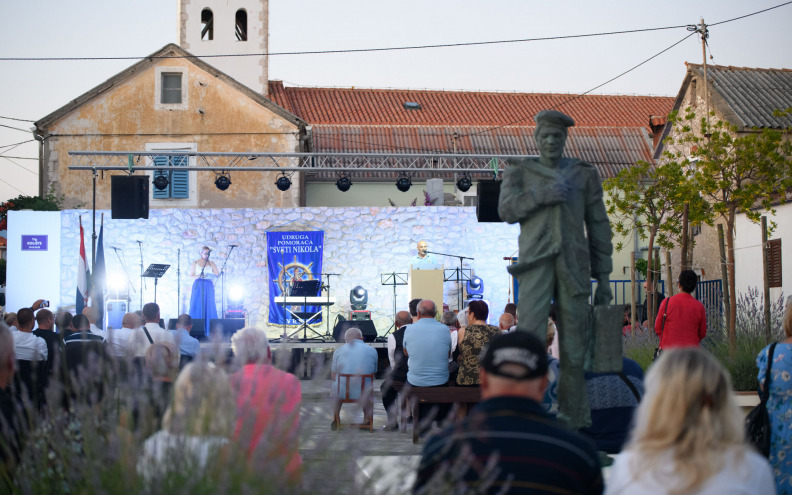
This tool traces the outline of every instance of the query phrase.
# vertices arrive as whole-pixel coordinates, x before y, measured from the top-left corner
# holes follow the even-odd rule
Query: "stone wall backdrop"
[[[188,275],[190,264],[199,257],[199,249],[205,244],[213,248],[211,259],[221,268],[228,255],[230,244],[239,244],[227,261],[225,289],[226,299],[231,286],[242,286],[248,325],[265,328],[272,337],[280,335],[284,328],[267,325],[269,289],[266,254],[266,231],[271,230],[286,231],[321,230],[325,231],[323,272],[342,274],[331,278],[330,294],[337,302],[330,310],[330,328],[339,313],[348,319],[350,310],[349,291],[359,284],[368,290],[372,318],[379,333],[384,335],[393,322],[393,288],[381,285],[382,273],[406,273],[418,240],[427,240],[430,250],[475,258],[463,264],[484,280],[485,298],[490,304],[490,322],[495,324],[510,296],[506,257],[516,256],[519,226],[502,223],[477,223],[474,207],[366,207],[340,208],[314,207],[286,209],[151,209],[148,220],[112,220],[109,211],[97,211],[97,236],[99,231],[100,215],[104,212],[104,247],[108,279],[124,279],[123,261],[135,292],[122,281],[120,293],[122,298],[128,291],[133,311],[140,305],[140,250],[136,241],[142,241],[143,269],[154,263],[171,264],[170,270],[158,281],[157,298],[163,319],[173,318],[188,310],[192,279]],[[82,217],[88,261],[91,255],[91,210],[68,210],[62,212],[61,246],[63,263],[61,293],[63,301],[72,301],[74,297],[79,246],[78,217]],[[458,309],[456,282],[445,282],[445,301],[452,309]],[[396,292],[397,310],[408,309],[408,286],[398,286]],[[144,279],[143,304],[155,300],[153,279]],[[444,258],[446,269],[459,267],[457,258]],[[219,281],[216,292],[218,313],[222,310]],[[116,298],[112,289],[107,299]],[[323,334],[327,327],[324,321],[321,327]]]

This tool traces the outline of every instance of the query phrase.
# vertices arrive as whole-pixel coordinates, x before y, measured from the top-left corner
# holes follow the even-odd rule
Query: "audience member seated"
[[[412,322],[412,318],[408,311],[401,311],[396,314],[395,327],[397,329],[388,336],[387,346],[390,365],[390,371],[388,375],[381,385],[382,401],[387,417],[387,425],[383,428],[387,431],[394,431],[398,429],[397,414],[398,416],[398,409],[396,402],[399,392],[390,384],[395,383],[405,383],[407,380],[408,364],[408,360],[403,351],[403,340],[406,327]]]
[[[408,359],[407,381],[410,387],[436,387],[447,386],[449,378],[448,367],[448,358],[451,354],[451,338],[447,327],[441,323],[435,320],[436,312],[436,307],[434,302],[430,300],[422,300],[417,307],[418,320],[414,323],[407,326],[403,340],[404,353]],[[447,404],[438,405],[422,404],[419,407],[419,417],[428,421],[426,427],[433,416],[432,410],[435,410],[434,419],[442,421],[451,407]]]
[[[33,332],[36,336],[42,338],[46,342],[48,353],[46,364],[46,377],[45,388],[49,381],[54,375],[57,369],[63,365],[63,342],[60,336],[54,330],[55,322],[55,318],[52,312],[47,309],[40,309],[36,314],[35,318],[37,323],[38,329]]]
[[[515,323],[514,316],[509,313],[503,313],[499,318],[499,327],[502,333],[506,333],[513,330]]]
[[[484,301],[474,300],[468,304],[468,327],[459,330],[459,372],[455,383],[460,386],[479,386],[479,357],[483,348],[490,340],[494,336],[502,332],[499,328],[486,323],[489,313],[488,305]]]
[[[459,322],[456,316],[456,314],[451,311],[444,311],[441,322],[448,327],[451,338],[451,356],[449,356],[449,382],[455,382],[458,374],[459,364],[456,359],[458,356],[458,350]]]
[[[421,300],[419,299],[414,299],[410,301],[409,300],[408,306],[409,312],[412,318],[412,323],[415,323],[418,319],[417,307]]]
[[[17,324],[17,312],[9,312],[4,316],[4,320],[10,331],[18,331]]]
[[[290,479],[296,479],[302,462],[299,453],[299,420],[301,404],[301,388],[299,380],[293,375],[272,367],[272,357],[266,333],[258,328],[244,328],[233,335],[231,341],[235,358],[243,367],[231,375],[230,381],[236,397],[237,417],[234,437],[247,447],[247,457],[255,467],[268,469],[268,477],[279,477],[285,471]]]
[[[623,358],[623,371],[619,373],[606,373],[602,374],[586,373],[586,389],[591,409],[592,427],[582,429],[581,433],[591,438],[596,443],[598,450],[613,454],[620,452],[627,439],[635,411],[644,392],[643,383],[644,374],[639,364],[629,358]]]
[[[63,340],[66,334],[73,331],[72,320],[73,317],[71,313],[67,311],[60,311],[56,316],[55,320],[57,331],[61,340]]]
[[[112,363],[107,353],[102,336],[90,332],[90,323],[87,317],[81,314],[73,317],[72,324],[74,331],[67,334],[64,339],[64,344],[66,365],[69,375],[68,384],[70,388],[71,397],[84,397],[84,404],[92,404],[100,401],[111,377]]]
[[[550,352],[553,342],[557,342],[556,329],[555,325],[548,324],[545,342],[547,351],[548,367],[548,385],[542,402],[542,406],[545,412],[549,414],[551,417],[556,418],[558,413],[558,394],[557,390],[560,371],[560,363],[558,358],[553,356]]]
[[[167,342],[175,344],[175,339],[173,335],[159,325],[160,317],[160,309],[157,303],[148,303],[144,305],[143,312],[145,323],[142,327],[133,329],[128,340],[129,351],[133,357],[138,358],[144,357],[149,346],[155,342]]]
[[[460,424],[450,425],[429,439],[424,446],[413,493],[485,493],[598,494],[602,492],[603,482],[597,453],[589,440],[555,424],[542,410],[539,404],[547,384],[546,345],[527,332],[518,331],[493,336],[480,362],[481,401]]]
[[[174,385],[172,404],[168,407],[162,420],[162,429],[147,439],[136,467],[151,488],[175,475],[188,479],[203,477],[205,470],[217,464],[225,457],[224,452],[232,435],[236,416],[234,399],[227,375],[224,371],[210,363],[189,363],[180,374]]]
[[[133,332],[136,328],[140,328],[138,316],[134,313],[126,313],[122,318],[122,327],[119,329],[112,328],[107,330],[107,343],[108,353],[114,357],[126,359],[131,356],[131,351],[129,345],[129,340]]]
[[[510,303],[505,304],[504,310],[504,314],[511,314],[513,323],[509,330],[512,331],[516,330],[517,320],[518,322],[517,315],[517,307],[516,303]]]
[[[344,338],[346,343],[334,351],[331,368],[331,378],[333,382],[333,393],[337,394],[336,399],[347,396],[351,399],[360,399],[362,388],[369,389],[369,393],[373,393],[373,383],[362,383],[360,378],[356,378],[349,381],[349,390],[347,395],[346,380],[341,380],[336,387],[336,379],[338,374],[376,374],[378,359],[376,350],[363,342],[362,332],[357,327],[352,327],[346,330]],[[364,422],[368,423],[373,418],[373,411],[367,400],[362,404],[364,413]],[[341,404],[337,399],[334,404],[334,418],[340,412]],[[331,425],[331,429],[336,429],[338,425],[334,419]]]
[[[13,334],[8,327],[0,322],[0,488],[2,492],[12,493],[11,487],[6,484],[12,479],[14,468],[18,464],[25,436],[27,422],[20,414],[21,408],[10,389],[15,373],[15,360]]]
[[[82,315],[86,316],[89,320],[90,328],[91,333],[101,336],[106,339],[107,335],[105,331],[97,326],[97,323],[99,319],[99,309],[91,306],[89,307],[85,307],[82,311]]]
[[[146,368],[150,378],[146,403],[140,412],[144,421],[150,421],[151,427],[146,431],[153,433],[161,428],[161,419],[171,401],[174,382],[179,372],[179,357],[178,350],[174,344],[166,342],[156,342],[147,349],[145,359]]]
[[[611,469],[606,494],[635,494],[680,493],[715,494],[730,493],[772,494],[776,492],[773,474],[769,462],[746,442],[744,415],[736,403],[729,374],[711,354],[696,347],[669,349],[650,367],[646,380],[646,393],[636,412],[635,425],[628,442]]]
[[[17,316],[18,331],[12,333],[14,342],[14,349],[17,361],[42,361],[48,359],[48,353],[47,344],[45,340],[33,334],[34,320],[34,314],[32,309],[28,308],[23,308],[18,311]]]
[[[198,340],[190,335],[193,326],[190,314],[181,314],[176,321],[176,330],[170,330],[178,347],[181,358],[180,368],[187,364],[186,363],[195,359],[199,356],[201,348]]]

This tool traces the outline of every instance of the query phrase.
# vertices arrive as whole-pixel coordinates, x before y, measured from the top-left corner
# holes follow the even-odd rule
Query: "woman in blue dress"
[[[189,315],[194,319],[203,319],[205,334],[209,335],[210,320],[218,317],[217,316],[214,287],[214,280],[219,274],[219,270],[213,261],[209,260],[211,249],[205,245],[201,249],[200,258],[192,262],[189,271],[190,276],[196,278],[192,288]]]
[[[770,417],[771,427],[771,444],[769,460],[772,466],[776,481],[778,495],[792,495],[792,297],[787,302],[783,323],[786,339],[776,345],[774,352],[770,380],[769,396],[767,406]],[[769,346],[763,349],[757,357],[758,377],[761,387],[765,387],[765,375],[767,370]]]

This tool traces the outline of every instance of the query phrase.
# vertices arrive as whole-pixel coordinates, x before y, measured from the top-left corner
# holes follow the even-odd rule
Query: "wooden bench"
[[[407,391],[406,400],[411,401],[411,409],[413,420],[413,444],[419,443],[420,424],[419,409],[419,404],[455,404],[456,419],[461,419],[466,415],[470,407],[475,405],[481,401],[480,391],[479,387],[459,387],[455,386],[439,387],[407,387],[406,384],[397,383],[393,383],[394,388],[400,391],[403,389]]]

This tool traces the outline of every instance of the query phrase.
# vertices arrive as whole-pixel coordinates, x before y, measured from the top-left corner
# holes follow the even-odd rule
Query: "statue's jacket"
[[[564,268],[564,273],[555,274],[565,279],[573,292],[578,295],[590,294],[591,284],[588,275],[597,278],[599,274],[610,273],[612,269],[612,258],[611,230],[603,199],[603,193],[599,175],[595,167],[578,159],[562,158],[555,169],[544,166],[535,158],[509,159],[510,166],[506,168],[501,186],[498,209],[500,217],[508,223],[520,222],[519,253],[518,262],[509,267],[509,272],[516,276],[527,273],[540,264],[545,263]],[[559,182],[566,183],[569,189],[566,201],[555,205],[542,204],[543,192]]]

